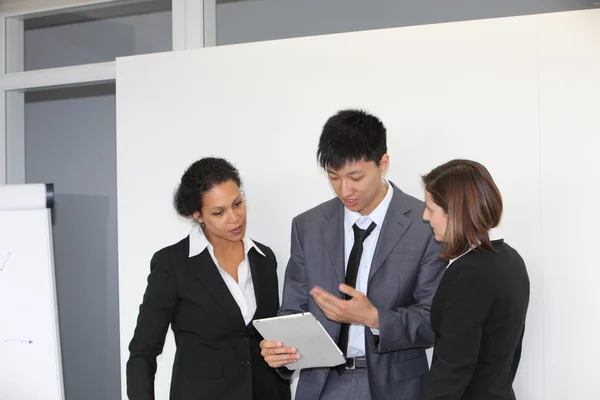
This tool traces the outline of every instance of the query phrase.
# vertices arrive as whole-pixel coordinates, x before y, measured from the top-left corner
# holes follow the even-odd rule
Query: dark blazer
[[[435,241],[430,227],[422,219],[424,202],[402,192],[390,181],[393,195],[381,229],[369,273],[367,297],[379,311],[379,335],[374,335],[370,329],[365,329],[365,347],[371,398],[375,400],[397,399],[410,400],[421,400],[423,383],[428,370],[428,363],[425,350],[433,345],[434,335],[430,325],[430,305],[437,286],[445,270],[446,262],[439,257],[440,246]],[[292,314],[300,312],[311,312],[322,324],[334,341],[338,339],[341,323],[327,319],[309,294],[310,289],[317,285],[335,295],[342,296],[338,288],[345,279],[344,250],[344,207],[338,198],[334,198],[296,217],[292,222],[291,256],[287,266],[280,314]],[[319,398],[331,369],[327,367],[301,370],[295,400],[313,400]],[[284,367],[278,370],[282,376],[291,376],[291,371]]]
[[[492,242],[496,252],[485,252],[475,249],[458,258],[450,265],[439,286],[433,301],[431,313],[432,324],[436,337],[431,370],[425,385],[424,400],[515,400],[512,384],[519,364],[530,291],[530,284],[525,264],[519,254],[502,240]]]
[[[130,356],[126,366],[127,393],[130,400],[154,400],[154,378],[157,367],[156,358],[162,351],[168,327],[172,327],[177,348],[173,367],[170,394],[170,400],[290,400],[289,381],[282,379],[264,360],[260,353],[259,344],[262,338],[251,324],[246,326],[239,308],[218,271],[207,249],[196,256],[189,258],[189,236],[178,243],[160,250],[153,256],[147,286],[140,309],[134,336],[129,346]],[[254,319],[276,316],[279,304],[276,258],[270,248],[254,241],[266,257],[262,256],[253,248],[247,253],[255,291],[257,306]]]

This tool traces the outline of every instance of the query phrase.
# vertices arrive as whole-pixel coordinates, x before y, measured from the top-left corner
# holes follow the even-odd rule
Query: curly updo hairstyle
[[[201,213],[203,198],[204,193],[217,185],[232,180],[241,188],[241,179],[238,170],[231,163],[226,160],[221,158],[207,157],[199,160],[190,165],[181,178],[180,184],[176,190],[173,201],[174,207],[180,216],[188,218],[192,217],[195,212]]]

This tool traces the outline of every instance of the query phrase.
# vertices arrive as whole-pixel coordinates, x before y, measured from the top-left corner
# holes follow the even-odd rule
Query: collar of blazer
[[[369,279],[379,270],[390,253],[406,232],[413,221],[405,215],[413,209],[408,200],[408,196],[397,187],[394,183],[390,181],[394,193],[382,226],[369,274]],[[328,202],[323,213],[324,218],[320,225],[322,237],[330,256],[332,266],[339,281],[343,282],[345,278],[344,253],[344,205],[336,198]]]
[[[189,234],[189,257],[193,257],[199,254],[207,248],[211,251],[214,251],[211,244],[206,237],[203,231],[200,227],[195,227]],[[242,241],[244,246],[244,250],[247,255],[253,247],[260,255],[267,257],[254,242],[249,236],[245,235]]]
[[[235,316],[236,321],[235,323],[241,330],[246,326],[241,312],[235,300],[217,269],[207,247],[205,247],[201,252],[194,256],[190,257],[186,254],[187,261],[190,267],[198,279],[198,283],[203,286],[206,292],[213,296],[217,303],[230,315]],[[268,279],[269,268],[266,268],[268,259],[255,243],[247,252],[247,256],[251,274],[257,306],[255,317],[262,315],[262,308],[269,297],[273,295],[265,284]]]

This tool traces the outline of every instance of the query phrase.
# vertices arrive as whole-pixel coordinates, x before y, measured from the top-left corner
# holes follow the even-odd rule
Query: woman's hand
[[[290,363],[297,361],[301,356],[297,353],[297,349],[289,346],[285,346],[280,342],[262,340],[260,344],[261,350],[261,354],[270,367],[274,368],[278,368]]]

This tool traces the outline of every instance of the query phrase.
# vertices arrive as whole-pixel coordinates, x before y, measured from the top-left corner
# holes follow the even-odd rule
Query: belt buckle
[[[346,361],[346,369],[350,369],[365,368],[367,367],[366,362],[366,357],[362,356],[364,357],[347,358]]]

